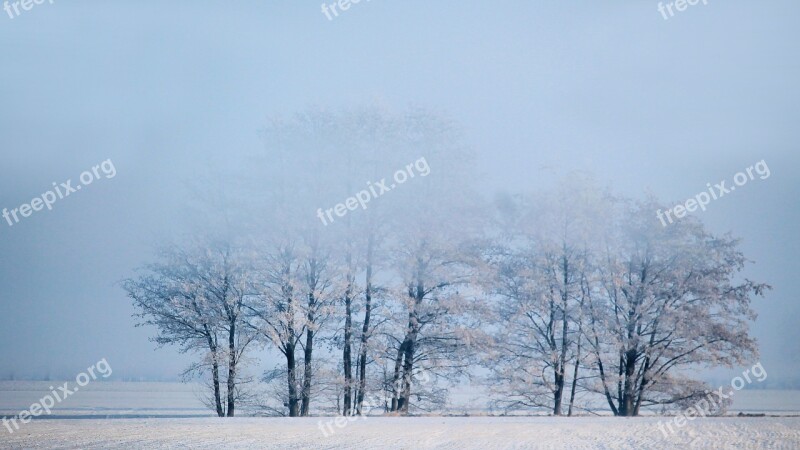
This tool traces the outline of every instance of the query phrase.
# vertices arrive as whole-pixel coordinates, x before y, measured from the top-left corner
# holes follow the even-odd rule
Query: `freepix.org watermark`
[[[705,396],[673,418],[673,420],[665,423],[660,420],[658,426],[665,438],[676,432],[672,425],[674,424],[679,429],[698,417],[705,417],[712,414],[715,410],[719,411],[725,400],[733,396],[735,391],[738,391],[754,381],[759,382],[763,382],[767,377],[767,373],[760,361],[758,363],[743,372],[741,376],[734,377],[731,381],[731,390],[726,391],[722,386],[716,391],[707,391]],[[751,374],[755,380],[751,379]]]
[[[708,191],[704,191],[687,200],[684,204],[679,204],[662,212],[660,208],[655,214],[665,228],[667,225],[665,218],[671,223],[673,223],[673,214],[678,219],[685,217],[687,213],[696,211],[698,207],[704,211],[712,199],[716,200],[734,191],[738,186],[742,186],[755,178],[753,172],[759,175],[759,178],[763,180],[770,177],[770,171],[764,159],[752,166],[748,167],[742,172],[738,172],[733,178],[734,185],[726,186],[726,181],[724,180],[716,184],[712,188],[711,183],[707,183]]]
[[[10,1],[6,0],[3,4],[3,8],[12,20],[13,19],[21,14],[20,7],[24,11],[30,11],[34,5],[44,4],[45,0],[20,0]],[[48,0],[49,4],[53,4],[54,0]]]
[[[73,187],[71,178],[59,185],[53,182],[53,190],[49,190],[29,202],[12,209],[3,208],[2,212],[2,216],[10,226],[20,222],[21,218],[28,218],[34,211],[39,211],[46,207],[50,211],[54,203],[58,200],[63,199],[71,194],[81,190],[82,186],[86,186],[99,179],[101,172],[108,179],[114,177],[117,173],[113,163],[109,158],[98,165],[93,166],[90,170],[85,171],[80,174],[79,179],[81,183]]]
[[[317,215],[325,226],[334,221],[334,214],[339,217],[343,217],[348,211],[356,210],[360,205],[362,209],[366,209],[367,203],[393,189],[416,175],[413,169],[422,177],[427,176],[430,172],[430,168],[425,158],[423,157],[409,164],[403,169],[397,170],[394,174],[393,178],[395,182],[388,186],[385,177],[378,182],[367,182],[367,188],[346,199],[344,203],[339,203],[332,208],[329,208],[323,212],[322,208],[318,208]]]
[[[658,10],[661,14],[665,21],[672,17],[676,16],[674,11],[673,13],[673,5],[677,12],[682,12],[686,10],[690,6],[694,6],[702,2],[703,6],[708,4],[708,0],[676,0],[673,2],[668,2],[665,6],[662,1],[658,3]],[[669,13],[669,18],[667,15],[667,10]]]
[[[33,417],[37,417],[43,414],[49,415],[53,407],[78,391],[80,387],[85,387],[91,380],[96,380],[98,374],[107,379],[112,373],[112,368],[104,358],[82,372],[75,377],[76,386],[70,389],[68,381],[58,388],[50,387],[51,392],[43,397],[37,402],[33,403],[27,410],[22,411],[13,418],[3,418],[2,422],[10,434],[20,429],[18,421],[25,424],[31,421]]]
[[[340,11],[345,11],[349,9],[353,4],[358,4],[363,0],[338,0],[333,2],[329,5],[324,2],[321,6],[322,13],[327,17],[330,22],[334,17],[338,17],[339,13],[337,10],[337,6]],[[371,0],[366,0],[364,1],[368,2]]]

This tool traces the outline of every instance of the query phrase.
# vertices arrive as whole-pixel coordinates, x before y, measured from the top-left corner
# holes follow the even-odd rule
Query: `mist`
[[[664,21],[652,3],[554,5],[546,2],[375,2],[356,4],[329,20],[316,3],[151,1],[125,5],[86,1],[43,3],[1,24],[5,61],[0,93],[0,133],[3,137],[0,207],[15,209],[70,179],[76,184],[83,172],[111,160],[116,174],[108,179],[101,169],[93,183],[10,225],[0,221],[0,307],[0,378],[69,378],[103,357],[113,365],[115,379],[176,380],[192,359],[169,345],[156,350],[153,326],[135,327],[134,308],[119,283],[154,258],[157,246],[219,222],[218,209],[201,209],[217,201],[209,192],[247,199],[255,178],[278,167],[267,156],[269,123],[311,112],[339,113],[371,107],[393,117],[421,109],[448,120],[473,163],[463,185],[487,200],[505,192],[543,192],[565,181],[589,175],[621,196],[642,199],[651,194],[672,207],[763,160],[771,170],[768,178],[757,178],[691,214],[715,234],[733,233],[749,261],[745,276],[771,284],[773,289],[752,304],[759,317],[751,326],[770,380],[796,382],[800,364],[797,293],[800,286],[795,270],[798,183],[790,168],[797,167],[800,132],[793,123],[800,110],[796,2],[709,2]],[[424,157],[430,173],[347,213],[351,216],[411,194],[418,182],[446,178],[460,157],[435,158],[421,151],[386,161],[375,176],[358,173],[351,191],[335,190],[305,202],[309,226],[327,227],[317,216],[365,187]],[[259,220],[256,206],[242,209],[246,223]],[[335,170],[335,166],[320,151],[320,170]]]

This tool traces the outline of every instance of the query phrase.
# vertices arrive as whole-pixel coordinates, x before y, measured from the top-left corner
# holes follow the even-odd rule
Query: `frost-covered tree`
[[[392,233],[388,240],[389,268],[393,276],[389,290],[396,306],[393,313],[394,333],[390,333],[389,348],[394,360],[392,385],[394,389],[390,410],[408,413],[413,397],[420,397],[414,388],[414,379],[424,372],[452,380],[467,370],[471,362],[465,353],[468,342],[465,338],[465,318],[472,299],[468,295],[475,268],[471,243],[481,234],[480,204],[472,189],[470,155],[462,143],[458,132],[448,121],[424,112],[405,116],[399,134],[403,145],[398,147],[399,161],[420,154],[429,174],[392,193],[390,220]]]
[[[653,217],[654,211],[664,207],[652,201],[619,201],[608,234],[602,237],[604,251],[595,257],[599,284],[592,291],[587,339],[594,355],[598,379],[596,390],[602,394],[615,415],[636,416],[643,406],[674,403],[697,393],[685,391],[692,381],[686,378],[687,369],[742,364],[757,356],[757,344],[748,332],[748,323],[756,317],[750,306],[751,298],[762,294],[769,286],[739,277],[746,260],[738,246],[738,241],[728,236],[715,236],[708,232],[698,220],[688,217],[665,228]]]
[[[556,415],[572,415],[589,395],[604,398],[615,415],[637,415],[643,406],[682,404],[698,396],[703,384],[686,377],[695,368],[741,363],[757,351],[746,327],[753,316],[749,301],[767,287],[740,277],[745,260],[733,238],[712,236],[696,219],[687,218],[665,227],[653,216],[659,206],[651,200],[640,202],[615,198],[593,184],[576,178],[546,193],[505,196],[492,211],[477,193],[471,156],[454,124],[428,111],[413,109],[400,113],[370,107],[344,111],[311,110],[286,118],[271,118],[263,130],[265,148],[238,177],[217,176],[221,183],[202,183],[201,215],[234,239],[207,240],[170,249],[143,277],[125,282],[144,322],[158,327],[156,342],[202,353],[193,368],[208,376],[213,408],[221,415],[233,415],[245,380],[240,368],[255,340],[281,361],[264,375],[271,397],[258,401],[270,415],[307,416],[315,409],[350,415],[364,413],[365,399],[383,395],[386,410],[403,414],[445,403],[448,383],[472,375],[479,364],[488,370],[496,403],[506,407],[545,408]]]
[[[302,294],[306,301],[303,305],[305,336],[305,341],[301,343],[303,349],[304,361],[303,383],[301,394],[301,416],[309,416],[314,374],[313,353],[316,333],[320,332],[325,323],[333,314],[333,302],[339,296],[338,279],[338,272],[332,268],[330,253],[317,239],[310,242],[306,242],[304,260],[301,268],[302,286]]]
[[[575,397],[583,390],[602,395],[615,415],[633,416],[644,406],[679,404],[700,395],[705,387],[687,375],[700,368],[743,363],[755,355],[757,347],[748,333],[748,324],[755,316],[749,305],[753,296],[761,295],[768,286],[739,277],[745,261],[735,238],[713,236],[696,219],[688,218],[664,228],[653,216],[661,206],[652,200],[636,201],[611,197],[595,186],[572,179],[570,184],[539,196],[506,196],[499,204],[501,213],[485,258],[491,269],[483,279],[495,307],[487,326],[494,339],[483,355],[492,373],[491,388],[501,406],[548,408],[556,415],[564,413],[562,405],[568,400],[568,415],[576,408]]]
[[[265,176],[259,178],[259,188],[268,191],[259,195],[265,208],[274,211],[266,222],[272,235],[277,229],[297,242],[308,241],[311,235],[331,244],[329,265],[341,282],[338,323],[330,336],[341,351],[342,386],[342,413],[347,414],[359,413],[368,385],[368,366],[381,352],[372,341],[376,324],[392,322],[402,335],[399,341],[415,341],[413,327],[416,305],[407,301],[409,283],[418,284],[408,266],[411,260],[407,250],[414,249],[422,260],[441,254],[439,241],[451,244],[443,233],[465,229],[461,212],[455,213],[469,195],[469,180],[463,168],[468,158],[452,125],[433,114],[420,110],[396,114],[376,108],[362,108],[350,111],[310,111],[285,119],[272,119],[265,128]],[[449,264],[453,251],[447,260],[425,262],[423,278],[416,277],[424,287],[416,303],[426,299],[439,301],[440,293],[452,287],[452,280],[443,285],[431,275],[444,270],[434,268],[440,264]],[[327,214],[326,210],[357,194],[370,195],[364,206],[350,211],[343,217]],[[382,317],[375,317],[375,294],[404,292],[390,297],[396,300]],[[400,365],[411,375],[416,346],[400,343],[409,363]],[[429,177],[434,160],[442,172]],[[379,270],[383,271],[380,284],[377,280]],[[388,190],[376,189],[376,185],[386,186]],[[410,380],[405,390],[409,396]]]
[[[562,415],[564,402],[568,402],[568,415],[572,414],[581,372],[580,367],[585,356],[582,352],[584,305],[591,287],[591,235],[597,219],[602,215],[602,205],[605,200],[593,184],[573,179],[571,185],[563,185],[558,189],[535,196],[505,195],[498,198],[497,233],[486,254],[487,268],[484,285],[496,304],[495,312],[490,321],[494,345],[486,349],[483,359],[492,372],[492,391],[500,395],[497,405],[509,408],[520,407],[547,408],[555,415]]]
[[[248,306],[250,313],[250,326],[264,339],[280,352],[285,359],[288,416],[293,417],[300,416],[301,394],[302,390],[298,374],[297,349],[303,336],[305,318],[302,312],[302,284],[301,273],[302,261],[298,253],[297,244],[291,241],[280,241],[259,252],[259,260],[256,264],[257,270],[256,288],[257,294]]]
[[[243,377],[239,370],[246,351],[256,337],[247,325],[243,306],[251,293],[249,258],[244,251],[228,242],[208,239],[197,241],[181,246],[169,246],[161,250],[159,261],[146,266],[143,274],[138,277],[125,280],[122,285],[134,303],[141,325],[153,325],[158,333],[153,340],[160,345],[175,344],[184,352],[200,352],[200,360],[192,365],[187,372],[210,373],[213,405],[218,416],[234,416],[237,397],[240,393],[237,384]]]

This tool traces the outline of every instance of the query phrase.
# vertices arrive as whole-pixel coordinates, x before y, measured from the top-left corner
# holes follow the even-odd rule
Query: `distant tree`
[[[588,304],[590,320],[586,335],[594,356],[599,382],[597,388],[615,415],[635,417],[643,406],[676,403],[699,392],[686,392],[686,386],[696,385],[696,381],[686,378],[687,369],[747,363],[758,354],[756,343],[748,332],[748,323],[756,317],[750,306],[752,296],[761,296],[769,286],[740,278],[746,259],[738,248],[738,241],[728,236],[722,237],[711,235],[698,220],[688,217],[666,227],[653,218],[655,210],[663,207],[652,200],[644,201],[619,201],[611,226],[605,227],[608,233],[602,237],[604,251],[596,257],[599,281]]]
[[[171,246],[160,250],[160,261],[146,266],[143,274],[138,277],[125,280],[123,286],[137,309],[136,316],[141,319],[139,325],[153,325],[158,333],[153,340],[160,345],[179,345],[182,352],[200,352],[201,359],[192,365],[187,372],[210,372],[213,406],[218,416],[234,416],[237,393],[237,379],[241,378],[238,369],[248,346],[253,342],[255,335],[245,324],[243,306],[249,291],[247,261],[240,252],[226,242],[200,241],[183,247]],[[224,378],[225,396],[221,387]],[[220,373],[222,369],[227,369],[225,376]]]
[[[339,286],[338,271],[332,267],[330,253],[328,249],[316,239],[306,243],[304,262],[301,267],[302,287],[302,292],[306,300],[303,308],[304,314],[305,342],[301,342],[304,356],[304,363],[303,382],[301,394],[301,416],[308,416],[310,412],[310,406],[312,395],[314,370],[313,353],[315,334],[320,331],[327,321],[333,314],[333,302],[339,295],[340,290]]]
[[[554,415],[562,415],[564,402],[568,402],[568,415],[572,415],[583,359],[582,349],[584,304],[591,289],[591,236],[603,202],[602,192],[590,183],[573,178],[570,184],[537,196],[498,196],[498,232],[486,255],[488,274],[484,283],[497,306],[491,321],[494,346],[484,352],[484,363],[492,372],[492,391],[499,394],[498,406],[549,408]]]
[[[416,315],[417,306],[406,300],[410,278],[408,249],[416,248],[423,259],[439,252],[442,243],[453,244],[444,235],[455,230],[463,237],[469,226],[459,208],[474,198],[467,189],[469,177],[463,168],[470,159],[451,123],[425,111],[413,110],[397,114],[376,108],[368,107],[347,111],[312,110],[287,118],[271,119],[264,129],[265,147],[264,170],[258,180],[260,209],[267,211],[265,234],[285,236],[285,241],[328,243],[327,278],[339,286],[336,319],[327,336],[341,351],[342,391],[341,410],[343,414],[358,414],[370,384],[367,379],[368,366],[381,351],[372,339],[376,334],[376,325],[396,321],[396,331],[405,335],[397,341],[415,341],[417,333],[406,328],[410,323],[431,318],[408,319]],[[455,285],[451,279],[446,285],[424,286],[420,303],[437,302]],[[366,199],[365,205],[340,216],[330,213],[330,208],[357,194]],[[376,293],[395,293],[393,307],[385,309],[383,317],[375,317]],[[323,334],[322,328],[305,328],[304,356],[309,354],[310,344]],[[407,371],[410,377],[418,345],[404,344],[402,354],[408,357]],[[444,271],[434,267],[448,261],[431,261],[426,267],[425,278]],[[377,183],[389,187],[389,193],[375,197]],[[446,316],[436,313],[436,322],[444,325]],[[429,176],[432,164],[439,164],[436,175]],[[382,273],[380,286],[376,281],[379,269]],[[303,317],[306,324],[317,315]],[[303,393],[314,389],[304,384]],[[310,291],[306,277],[303,288]],[[399,171],[401,179],[392,179]],[[432,344],[443,340],[427,340]]]
[[[740,277],[745,261],[736,239],[711,235],[697,219],[688,217],[665,228],[654,216],[660,206],[654,200],[636,201],[613,197],[590,183],[573,178],[570,183],[538,196],[502,196],[498,216],[485,257],[489,270],[482,280],[494,305],[486,325],[493,339],[483,354],[484,363],[491,371],[491,392],[499,395],[497,403],[507,407],[549,408],[555,415],[563,414],[563,402],[569,401],[568,415],[574,410],[577,390],[601,394],[615,415],[636,416],[644,406],[680,405],[701,395],[708,387],[688,376],[692,369],[745,363],[757,354],[756,342],[748,335],[748,323],[756,317],[749,303],[769,287]]]
[[[286,401],[290,418],[300,416],[301,389],[297,371],[296,350],[303,335],[305,319],[302,314],[302,296],[300,272],[302,263],[295,242],[288,241],[275,244],[270,250],[260,251],[257,280],[257,295],[247,307],[250,312],[250,325],[259,335],[277,348],[285,359],[285,367],[287,392]],[[277,378],[274,374],[270,379]]]
[[[422,392],[415,389],[414,380],[420,377],[431,378],[424,388],[431,389],[438,377],[452,381],[465,374],[473,362],[467,354],[469,341],[466,337],[470,328],[466,323],[472,300],[468,294],[475,276],[475,257],[473,243],[481,234],[483,217],[480,199],[472,190],[472,160],[470,152],[463,144],[458,130],[447,120],[425,111],[414,111],[403,118],[397,128],[399,142],[396,160],[412,160],[412,155],[422,155],[416,162],[424,162],[429,174],[392,193],[392,202],[388,220],[393,232],[386,240],[387,268],[393,276],[387,290],[395,304],[392,317],[394,334],[390,334],[388,350],[394,359],[392,386],[394,390],[390,410],[405,414],[409,412],[413,398],[422,398]]]

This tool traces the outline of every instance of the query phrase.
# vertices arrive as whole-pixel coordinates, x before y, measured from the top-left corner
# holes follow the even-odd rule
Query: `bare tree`
[[[255,338],[245,325],[242,307],[249,290],[247,282],[247,263],[241,254],[226,242],[200,241],[183,248],[174,246],[162,249],[160,262],[146,266],[147,273],[135,279],[126,279],[122,284],[138,311],[136,315],[141,319],[140,325],[154,325],[158,333],[154,341],[161,345],[170,344],[180,345],[183,352],[203,350],[201,360],[191,366],[187,373],[209,371],[212,379],[213,405],[218,416],[234,416],[238,375],[237,370],[247,348]],[[224,397],[220,371],[227,367]]]
[[[309,416],[313,384],[312,379],[314,374],[313,365],[313,353],[315,335],[320,332],[323,326],[333,313],[332,304],[339,291],[337,284],[337,271],[330,267],[330,252],[323,248],[318,239],[314,238],[309,244],[306,249],[305,261],[301,268],[301,275],[304,281],[303,292],[307,301],[304,306],[305,320],[304,324],[306,339],[302,344],[304,357],[303,385],[301,395],[301,416]]]
[[[490,294],[498,298],[495,317],[494,349],[489,349],[484,359],[493,373],[493,391],[502,394],[499,404],[506,407],[520,407],[549,408],[554,415],[562,415],[565,392],[569,388],[569,415],[573,410],[581,364],[582,312],[584,301],[590,289],[587,283],[587,269],[589,262],[588,239],[592,227],[590,211],[601,201],[593,196],[591,186],[565,186],[541,196],[500,196],[498,204],[500,232],[486,255],[491,274],[486,284]],[[571,388],[567,368],[573,366]]]
[[[247,305],[251,317],[250,324],[262,337],[275,346],[284,357],[286,362],[287,404],[289,417],[300,416],[301,389],[298,383],[296,351],[304,332],[304,320],[299,298],[302,294],[300,274],[301,261],[297,253],[296,245],[289,240],[275,244],[272,251],[262,251],[257,266],[257,287],[258,295],[253,298],[253,302]]]
[[[762,295],[769,286],[748,280],[736,281],[745,261],[734,238],[713,236],[696,220],[688,218],[664,228],[652,215],[661,206],[652,201],[618,203],[611,234],[605,237],[605,252],[597,257],[599,282],[597,297],[589,301],[591,317],[589,340],[595,359],[599,380],[598,389],[615,415],[636,416],[643,406],[674,403],[694,394],[683,389],[693,382],[680,375],[681,368],[741,364],[757,354],[756,342],[748,335],[748,322],[756,317],[749,304],[753,295]]]

